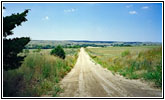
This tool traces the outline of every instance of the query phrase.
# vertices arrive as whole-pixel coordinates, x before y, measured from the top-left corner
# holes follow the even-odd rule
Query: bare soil
[[[60,83],[61,87],[64,91],[63,92],[59,94],[59,96],[64,97],[161,97],[162,95],[162,91],[159,89],[153,88],[146,83],[142,82],[139,80],[133,80],[127,79],[119,75],[113,75],[112,72],[102,67],[94,62],[85,51],[84,48],[81,48],[77,62],[72,70],[64,77]]]

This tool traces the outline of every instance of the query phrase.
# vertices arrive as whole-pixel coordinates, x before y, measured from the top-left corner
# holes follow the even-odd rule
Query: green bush
[[[30,52],[29,51],[28,49],[25,49],[24,52],[26,55]]]
[[[53,55],[57,56],[63,59],[65,59],[65,53],[63,49],[59,44],[55,49],[52,50],[50,54]]]
[[[131,51],[127,50],[121,53],[122,58],[123,57],[124,57],[130,54],[130,52]]]
[[[158,65],[156,69],[157,70],[149,71],[148,72],[143,74],[144,79],[149,80],[153,80],[157,86],[161,87],[162,85],[162,66],[160,65]]]

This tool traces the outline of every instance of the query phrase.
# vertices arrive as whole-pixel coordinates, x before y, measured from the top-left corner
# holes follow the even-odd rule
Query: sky
[[[29,37],[33,40],[80,40],[103,41],[125,41],[156,42],[162,42],[162,3],[3,3],[3,5],[6,9],[3,12],[3,16],[8,16],[14,13],[20,13],[27,9],[31,9],[26,18],[28,21],[22,23],[22,26],[16,27],[13,31],[15,35],[8,36],[8,38],[21,37]]]

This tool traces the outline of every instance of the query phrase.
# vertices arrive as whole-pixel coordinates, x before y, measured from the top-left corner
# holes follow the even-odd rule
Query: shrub
[[[130,52],[131,51],[127,50],[121,53],[122,58],[123,57],[124,57],[130,54]]]
[[[30,52],[29,51],[28,49],[25,49],[24,52],[26,55]]]
[[[50,54],[53,55],[57,56],[63,59],[65,59],[65,53],[63,49],[59,44],[55,49],[52,50]]]

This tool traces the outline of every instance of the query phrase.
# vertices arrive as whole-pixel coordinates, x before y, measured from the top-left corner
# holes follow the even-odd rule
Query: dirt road
[[[95,64],[94,62],[85,51],[83,48],[81,48],[77,62],[75,66],[68,75],[67,74],[61,82],[60,81],[61,86],[64,90],[64,92],[59,95],[62,97],[160,97],[162,96],[161,92],[162,91],[158,89],[154,89],[150,87],[146,84],[141,82],[138,80],[132,80],[126,79],[121,76],[117,75],[113,75],[110,71],[102,67],[98,64]]]

